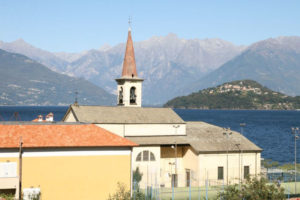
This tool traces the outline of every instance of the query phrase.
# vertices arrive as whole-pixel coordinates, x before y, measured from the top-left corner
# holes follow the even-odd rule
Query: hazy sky
[[[225,0],[221,1],[208,0],[204,1],[172,0],[122,0],[118,1],[110,0],[105,1],[96,0],[6,0],[0,0],[0,40],[8,42],[21,38],[37,47],[51,51],[58,51],[77,52],[94,48],[99,48],[105,44],[113,45],[126,41],[128,25],[128,16],[132,16],[133,40],[138,41],[144,40],[154,36],[164,36],[170,33],[175,33],[181,38],[189,39],[220,38],[234,43],[247,45],[257,41],[272,37],[296,35],[300,36],[300,1],[284,0],[280,1],[272,0]]]

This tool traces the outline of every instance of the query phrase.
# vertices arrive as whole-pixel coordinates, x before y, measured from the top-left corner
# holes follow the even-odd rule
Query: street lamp
[[[243,177],[243,167],[244,169],[243,164],[243,151],[241,148],[241,174]],[[241,136],[242,135],[244,134],[244,128],[246,125],[246,123],[240,123]]]
[[[239,189],[241,186],[241,165],[240,164],[241,160],[240,156],[241,156],[240,152],[241,154],[240,144],[239,143],[234,145],[238,146],[237,147],[239,151]]]
[[[295,172],[295,195],[296,193],[297,187],[296,189],[297,181],[297,144],[296,142],[299,137],[299,132],[300,134],[299,127],[292,127],[291,129],[292,131],[293,136],[294,134],[294,144],[295,142],[294,148],[295,146],[294,152],[295,158],[294,156]]]
[[[229,182],[228,177],[228,158],[229,144],[229,137],[232,133],[230,130],[230,128],[223,128],[224,132],[223,133],[224,136],[226,136],[227,142],[227,155],[226,153],[227,159],[227,168],[226,166],[227,174],[227,187],[228,185],[228,180]]]
[[[175,141],[175,145],[172,145],[171,148],[175,150],[174,151],[175,155],[174,153],[175,159],[175,172],[174,181],[173,179],[174,183],[174,187],[175,185],[175,179],[177,175],[177,144]]]

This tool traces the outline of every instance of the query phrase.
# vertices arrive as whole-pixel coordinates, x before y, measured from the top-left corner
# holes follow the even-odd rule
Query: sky
[[[146,40],[153,36],[164,36],[170,33],[176,34],[179,38],[190,39],[220,38],[231,42],[237,45],[246,45],[272,37],[285,36],[300,36],[300,1],[296,0],[208,0],[204,1],[199,0],[103,0],[0,0],[0,41],[10,42],[20,38],[37,47],[54,52],[78,52],[91,49],[97,49],[104,45],[114,45],[126,42],[128,26],[128,16],[132,17],[132,33],[134,41],[141,41]]]

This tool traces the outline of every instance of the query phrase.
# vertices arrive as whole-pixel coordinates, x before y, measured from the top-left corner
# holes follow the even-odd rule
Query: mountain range
[[[203,39],[205,40],[195,39],[187,40],[179,38],[174,34],[170,34],[166,36],[157,36],[153,37],[148,40],[134,43],[135,52],[138,74],[140,77],[145,79],[143,86],[143,103],[153,105],[158,104],[162,104],[168,100],[180,94],[180,90],[183,86],[187,86],[195,80],[199,79],[241,53],[245,46],[237,46],[229,42],[219,39]],[[4,50],[25,55],[37,61],[55,71],[71,76],[83,78],[93,83],[111,93],[115,95],[116,87],[116,83],[114,79],[121,76],[122,65],[125,49],[125,43],[111,47],[107,45],[99,49],[95,49],[79,53],[52,53],[36,48],[20,39],[14,42],[8,43],[1,42],[0,47]]]
[[[96,105],[101,104],[106,105],[110,105],[114,104],[115,97],[93,84],[83,79],[71,77],[53,71],[41,64],[23,55],[9,52],[0,49],[0,105],[68,105],[74,103],[76,96],[75,92],[78,91],[78,100],[80,104]]]
[[[300,37],[295,36],[272,38],[261,41],[248,46],[239,46],[220,39],[191,39],[187,40],[178,37],[174,34],[170,34],[166,36],[156,36],[144,41],[134,43],[137,66],[138,73],[140,77],[145,79],[143,86],[143,103],[150,105],[161,105],[167,101],[177,96],[186,95],[199,90],[235,80],[247,79],[254,80],[275,91],[281,92],[290,95],[300,95]],[[10,52],[23,54],[55,71],[73,77],[81,78],[87,80],[110,93],[115,95],[116,85],[114,78],[120,78],[125,48],[125,42],[112,47],[107,45],[98,49],[94,49],[78,53],[73,53],[59,52],[53,53],[35,47],[20,39],[10,43],[0,42],[0,48]]]
[[[218,85],[227,82],[235,80],[248,79],[254,80],[271,89],[282,93],[294,96],[296,95],[300,95],[300,37],[294,36],[289,37],[281,37],[264,40],[253,44],[247,48],[239,55],[224,64],[217,69],[201,79],[196,80],[193,84],[190,85],[183,90],[186,94],[206,88]]]

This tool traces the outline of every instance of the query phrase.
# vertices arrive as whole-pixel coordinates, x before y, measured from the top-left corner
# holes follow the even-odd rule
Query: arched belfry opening
[[[131,87],[130,90],[130,104],[136,104],[136,88],[135,87]]]
[[[120,87],[119,94],[119,103],[118,101],[119,104],[123,104],[123,87]]]

